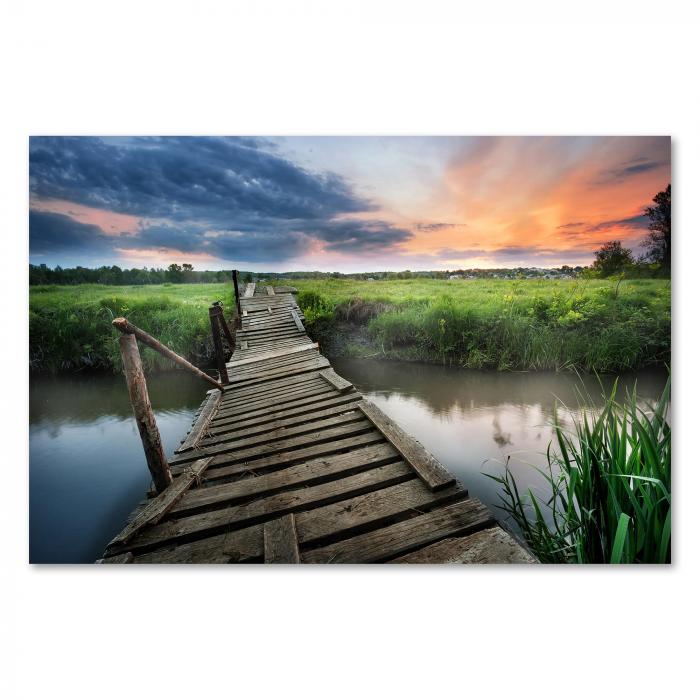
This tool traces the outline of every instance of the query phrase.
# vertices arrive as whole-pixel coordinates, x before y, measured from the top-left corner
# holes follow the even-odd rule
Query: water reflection
[[[32,378],[30,382],[30,561],[64,563],[91,562],[101,554],[106,543],[122,525],[135,504],[144,497],[150,480],[123,379],[119,376],[89,375],[73,375],[51,378]],[[190,424],[193,412],[201,401],[206,390],[201,381],[182,372],[154,375],[148,378],[149,391],[166,452],[174,449]]]
[[[150,481],[124,383],[121,376],[76,375],[53,378],[33,378],[30,383],[30,562],[90,562],[97,558],[146,490]],[[508,458],[520,485],[542,491],[542,483],[528,464],[545,465],[544,453],[551,438],[555,395],[571,406],[577,406],[576,376],[546,373],[510,373],[478,372],[409,363],[386,363],[369,360],[339,361],[334,363],[339,373],[349,379],[440,459],[474,495],[493,507],[498,501],[498,486],[481,472],[499,474]],[[147,383],[166,451],[172,452],[187,429],[207,387],[186,373],[178,372],[150,376]],[[659,396],[665,381],[665,372],[648,371],[623,377],[621,390],[636,381],[640,398],[651,400]],[[601,400],[596,378],[587,377],[585,383],[595,403]],[[605,387],[611,386],[612,378],[604,378]]]
[[[425,445],[468,489],[470,493],[485,502],[499,516],[498,484],[483,474],[501,474],[507,460],[520,487],[544,496],[546,483],[532,466],[544,467],[547,463],[545,453],[554,436],[552,425],[556,400],[562,400],[577,415],[581,390],[587,396],[583,406],[602,406],[602,391],[610,391],[615,378],[608,375],[601,378],[541,372],[513,373],[482,372],[422,364],[365,360],[339,360],[334,363],[338,372],[352,382],[405,429]],[[620,376],[618,398],[636,383],[638,396],[643,402],[658,399],[667,378],[664,370],[646,370],[642,372]],[[559,410],[560,421],[568,422],[567,412]]]

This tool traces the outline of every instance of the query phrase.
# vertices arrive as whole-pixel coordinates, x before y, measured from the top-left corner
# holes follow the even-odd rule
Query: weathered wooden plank
[[[212,418],[219,406],[221,400],[222,394],[219,390],[213,390],[208,396],[206,401],[199,414],[192,428],[180,446],[174,451],[177,453],[184,452],[197,446],[199,442],[205,434]]]
[[[328,392],[322,395],[306,398],[300,403],[292,403],[284,405],[278,405],[276,410],[271,412],[266,409],[248,414],[244,421],[234,418],[209,429],[209,433],[213,436],[230,431],[234,427],[242,429],[258,426],[264,427],[266,423],[279,419],[291,418],[296,419],[303,416],[310,411],[315,412],[329,407],[342,406],[349,406],[362,399],[361,395],[356,393],[339,396],[334,393]]]
[[[244,340],[242,341],[241,342],[241,347],[243,350],[247,350],[248,348],[248,341]]]
[[[462,535],[487,526],[495,521],[485,506],[475,499],[469,499],[439,507],[424,514],[369,532],[305,553],[303,559],[304,563],[365,563],[378,562],[393,558],[422,546],[431,544],[446,537]]]
[[[134,556],[132,552],[125,552],[125,553],[110,557],[105,557],[97,560],[95,563],[100,564],[126,564],[134,562]]]
[[[261,364],[253,363],[239,369],[231,380],[236,380],[238,384],[248,381],[254,378],[264,377],[268,375],[280,377],[286,374],[292,375],[302,368],[325,368],[330,365],[329,361],[324,356],[319,354],[314,351],[310,351],[291,355],[293,356],[289,358],[280,358],[279,361],[271,360]]]
[[[250,356],[259,352],[265,351],[269,345],[282,347],[286,345],[303,344],[311,342],[310,338],[305,334],[300,333],[296,328],[287,328],[285,329],[280,329],[272,333],[262,333],[254,332],[246,333],[240,340],[246,340],[249,344],[249,350],[242,354]]]
[[[274,394],[282,390],[295,387],[299,388],[303,385],[314,384],[318,384],[325,385],[321,378],[311,373],[300,375],[295,375],[288,377],[282,377],[250,387],[235,387],[225,395],[222,404],[222,408],[227,405],[244,397],[248,398]]]
[[[216,505],[251,498],[271,495],[282,490],[314,485],[321,482],[344,477],[365,470],[377,467],[401,459],[395,449],[385,442],[342,453],[312,460],[275,472],[224,484],[189,490],[170,512],[179,515],[192,512]]]
[[[331,365],[329,361],[320,354],[316,359],[314,359],[284,366],[273,370],[262,370],[258,372],[253,371],[248,373],[243,377],[238,377],[234,376],[231,383],[235,386],[246,386],[259,383],[270,379],[299,374],[325,368]]]
[[[269,339],[273,340],[283,338],[289,338],[293,337],[306,338],[306,342],[311,342],[305,331],[299,331],[290,315],[287,320],[280,320],[273,325],[269,324],[256,324],[244,319],[243,327],[240,333],[243,339]]]
[[[233,452],[228,451],[213,455],[210,467],[219,467],[282,454],[290,454],[297,450],[301,450],[322,443],[331,443],[339,439],[346,438],[372,431],[372,424],[365,419],[336,426],[321,428],[314,428],[313,432],[299,436],[278,440],[270,444],[265,443],[251,447],[237,449]],[[173,466],[190,463],[186,460],[192,459],[190,455],[185,454],[177,456],[173,462]]]
[[[264,317],[260,316],[251,316],[247,317],[240,332],[247,334],[252,333],[265,333],[269,334],[272,331],[286,329],[295,329],[296,325],[288,312],[276,314],[268,311]]]
[[[277,400],[273,397],[255,402],[255,405],[244,405],[237,411],[227,416],[216,416],[216,424],[210,427],[210,432],[214,432],[223,426],[227,426],[234,422],[251,420],[270,415],[270,408],[273,407],[278,410],[288,410],[305,406],[310,406],[319,402],[336,398],[342,398],[333,390],[325,390],[326,386],[307,393],[302,392],[296,395]],[[356,394],[349,394],[344,396],[355,398]]]
[[[276,309],[293,308],[299,308],[293,298],[274,295],[258,295],[258,296],[244,300],[244,305],[253,308],[259,308],[262,306],[271,306]]]
[[[129,543],[129,549],[135,553],[138,549],[151,548],[162,543],[187,539],[217,534],[221,531],[244,527],[305,508],[316,507],[402,482],[412,477],[412,472],[402,461],[341,479],[311,487],[280,493],[248,503],[163,522],[139,532]]]
[[[455,484],[455,478],[417,441],[409,435],[376,406],[367,400],[363,400],[357,405],[360,409],[398,450],[406,460],[415,470],[419,476],[428,486],[433,491]]]
[[[397,519],[402,519],[411,515],[466,496],[466,492],[459,486],[446,487],[438,492],[432,492],[417,478],[409,481],[349,499],[341,503],[336,503],[299,514],[297,518],[297,529],[300,543],[323,545],[329,539],[336,539],[356,534],[363,530],[374,529]]]
[[[255,455],[260,456],[270,454],[298,443],[301,439],[304,445],[313,444],[315,440],[323,437],[326,429],[355,424],[361,425],[364,429],[369,429],[371,425],[360,411],[353,410],[334,416],[324,418],[292,427],[282,427],[260,435],[247,436],[234,440],[226,440],[175,456],[170,461],[171,466],[190,461],[194,458],[201,458],[229,453],[235,456],[242,452],[249,456]]]
[[[352,384],[337,374],[332,368],[329,368],[318,373],[319,375],[332,386],[340,392],[343,393],[354,389]]]
[[[244,464],[231,464],[210,469],[207,474],[207,481],[225,478],[247,473],[264,473],[298,463],[308,459],[334,454],[344,450],[355,449],[385,441],[384,436],[376,430],[358,435],[351,435],[344,438],[338,437],[335,441],[321,443],[291,451],[283,452],[267,457],[247,460]],[[173,469],[178,470],[179,466]]]
[[[251,283],[247,283],[245,289],[244,293],[244,297],[248,298],[253,296],[255,292],[256,284],[257,283],[252,282]]]
[[[274,286],[275,293],[279,295],[288,294],[297,294],[297,288],[291,286],[287,286],[281,285],[283,286]]]
[[[338,404],[310,412],[306,411],[296,415],[253,425],[242,428],[240,425],[234,424],[230,426],[228,431],[218,433],[200,441],[199,446],[204,447],[216,444],[221,441],[230,441],[264,434],[284,428],[293,428],[297,426],[335,416],[351,411],[353,408],[353,404]]]
[[[142,529],[147,526],[158,524],[196,479],[200,479],[201,475],[211,462],[211,458],[205,458],[197,461],[181,473],[168,487],[149,502],[134,519],[130,521],[122,531],[114,537],[107,547],[107,551],[116,546],[124,545]]]
[[[280,379],[286,376],[285,369],[291,369],[288,374],[292,375],[294,370],[299,366],[325,360],[316,350],[293,353],[292,357],[281,357],[265,360],[259,363],[248,363],[244,366],[235,369],[233,373],[234,377],[239,380],[238,383],[244,382],[254,377],[258,377],[270,373],[276,373]]]
[[[434,564],[537,564],[537,560],[500,527],[492,527],[467,536],[446,539],[395,559],[389,563]]]
[[[286,326],[270,331],[246,331],[242,338],[240,336],[242,335],[239,331],[239,339],[255,343],[256,351],[263,343],[309,343],[311,341],[307,334],[299,332],[295,327]]]
[[[299,549],[297,539],[294,514],[290,513],[279,518],[264,523],[264,559],[266,564],[296,564],[300,563]]]
[[[337,397],[337,392],[332,393],[324,383],[306,383],[271,393],[263,398],[257,396],[247,397],[226,406],[226,410],[220,410],[216,417],[212,428],[217,428],[224,424],[229,424],[235,419],[243,420],[248,418],[250,413],[255,413],[260,409],[265,409],[261,415],[266,415],[270,408],[279,408],[293,401],[305,398],[312,398],[323,394]]]
[[[247,317],[248,315],[248,310],[244,309],[243,308],[242,315],[243,317]]]
[[[302,323],[296,310],[292,310],[291,313],[293,319],[299,331],[305,332],[305,329],[303,323]]]
[[[133,564],[151,564],[155,563],[172,564],[197,564],[201,563],[218,564],[260,562],[263,560],[263,526],[259,524],[244,529],[225,533],[182,544],[168,545],[150,552],[141,553],[134,557]]]
[[[266,390],[267,384],[255,385],[245,388],[252,390],[247,395],[235,396],[225,406],[220,408],[217,419],[228,418],[227,414],[249,412],[256,403],[277,397],[280,401],[293,395],[297,396],[309,394],[313,391],[322,390],[329,391],[328,386],[316,378],[311,372],[307,374],[298,376],[308,380],[287,386],[283,384]]]
[[[271,295],[269,296],[275,295],[275,292],[272,286],[266,286],[266,291],[267,295]]]
[[[321,389],[329,391],[329,387],[313,373],[307,373],[287,378],[283,377],[281,381],[262,383],[241,388],[237,391],[231,393],[224,405],[220,405],[216,418],[224,418],[233,411],[239,413],[250,411],[252,406],[257,402],[273,398],[283,399],[292,394],[298,395]],[[300,381],[291,382],[290,379],[299,379]]]
[[[227,363],[227,367],[238,368],[245,366],[252,365],[274,359],[278,359],[285,360],[289,357],[300,353],[318,350],[318,343],[307,343],[309,344],[298,345],[288,349],[273,350],[261,353],[247,359],[235,360]]]

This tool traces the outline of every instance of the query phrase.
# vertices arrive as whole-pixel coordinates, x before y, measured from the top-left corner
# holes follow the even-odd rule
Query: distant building
[[[450,280],[455,280],[462,279],[462,275],[458,275],[454,274],[456,275],[451,275],[447,278]]]
[[[371,281],[371,282],[375,281],[375,278],[371,277],[367,277],[366,280],[367,281]]]

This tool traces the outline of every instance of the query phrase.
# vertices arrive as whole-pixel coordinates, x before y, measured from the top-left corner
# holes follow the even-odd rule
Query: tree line
[[[139,268],[123,269],[116,265],[91,268],[78,266],[73,268],[51,267],[44,265],[29,265],[29,285],[73,285],[89,283],[109,285],[154,285],[168,283],[209,283],[229,281],[231,277],[231,270],[207,271],[196,271],[191,264],[178,265],[174,263],[165,268]],[[250,276],[250,273],[244,273],[243,277]],[[244,278],[242,281],[251,281]]]

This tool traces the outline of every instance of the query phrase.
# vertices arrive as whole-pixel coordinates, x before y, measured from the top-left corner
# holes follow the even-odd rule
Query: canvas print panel
[[[671,322],[671,143],[669,137],[212,137],[35,137],[30,138],[29,247],[30,319],[30,562],[37,563],[668,563],[671,559],[670,394]]]

